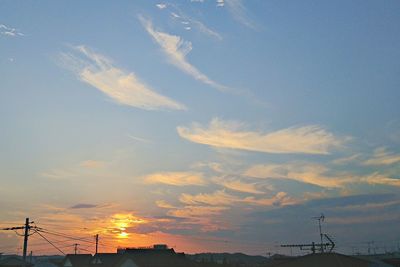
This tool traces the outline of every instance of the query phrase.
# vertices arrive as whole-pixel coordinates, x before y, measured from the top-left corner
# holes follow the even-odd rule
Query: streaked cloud
[[[242,202],[254,205],[269,206],[284,206],[297,204],[301,202],[301,201],[291,197],[285,192],[277,192],[273,197],[269,198],[263,198],[247,197],[240,201]]]
[[[311,154],[321,154],[323,155],[330,154],[331,150],[341,147],[347,139],[337,137],[331,133],[319,126],[313,125],[298,127],[292,127],[276,131],[265,133],[255,131],[243,130],[240,123],[224,121],[214,117],[207,128],[197,123],[193,123],[191,127],[178,126],[177,130],[180,136],[190,141],[215,147],[246,150],[269,153],[288,153]]]
[[[183,12],[182,11],[177,5],[173,4],[167,4],[169,5],[164,4],[162,8],[161,8],[157,5],[158,8],[162,9],[168,9],[173,11],[170,11],[171,18],[183,25],[186,30],[190,30],[192,27],[196,29],[201,33],[214,38],[218,40],[222,40],[222,36],[216,31],[212,29],[207,26],[202,22],[194,18],[189,16]]]
[[[153,143],[151,140],[140,137],[135,136],[130,134],[127,135],[127,136],[132,139],[139,142],[146,143]]]
[[[372,185],[384,185],[400,187],[400,178],[394,178],[388,177],[384,175],[377,173],[373,173],[373,174],[363,177],[360,178],[360,181],[365,182]]]
[[[185,206],[184,208],[169,211],[167,215],[184,218],[201,217],[208,216],[217,215],[226,210],[230,208],[229,207],[217,206]]]
[[[95,208],[99,205],[90,204],[81,203],[74,205],[69,208],[71,209],[86,209]]]
[[[360,160],[361,154],[356,154],[346,157],[336,159],[332,161],[333,164],[342,165],[348,164],[356,161]]]
[[[163,200],[158,200],[157,199],[156,204],[159,208],[169,209],[172,209],[176,208],[176,207]]]
[[[26,34],[24,34],[15,28],[9,27],[3,24],[0,24],[0,35],[2,35],[12,37],[24,36]]]
[[[201,186],[206,184],[205,180],[202,173],[196,172],[158,172],[160,173],[155,173],[144,176],[144,182],[148,184],[164,184],[176,186],[185,186],[192,185]]]
[[[380,147],[382,148],[377,148],[374,152],[373,156],[369,159],[366,160],[361,163],[364,165],[392,165],[390,164],[400,163],[400,155],[388,152],[385,147]]]
[[[223,190],[219,190],[212,193],[202,193],[195,195],[188,194],[184,193],[180,196],[179,200],[183,203],[189,205],[205,205],[203,204],[214,206],[229,206],[233,204],[233,202],[237,200],[237,198],[227,193]]]
[[[164,3],[158,3],[160,4],[156,4],[156,7],[160,9],[164,9],[168,6]]]
[[[347,183],[356,181],[355,177],[349,176],[331,176],[328,174],[329,170],[328,168],[322,165],[318,164],[313,164],[301,162],[292,162],[294,163],[276,164],[260,164],[254,165],[247,169],[243,174],[243,175],[256,178],[261,178],[266,179],[270,178],[281,179],[289,179],[311,184],[316,185],[322,187],[334,188],[339,187],[343,187]]]
[[[244,1],[240,0],[217,0],[217,6],[222,7],[226,7],[231,14],[235,20],[249,28],[254,29],[256,28],[253,21],[249,18],[248,12],[244,5]]]
[[[61,54],[61,63],[66,67],[72,70],[78,77],[82,81],[94,87],[102,92],[119,104],[131,106],[147,110],[169,109],[178,110],[183,110],[187,108],[183,105],[167,97],[157,93],[137,77],[134,73],[125,71],[116,67],[112,64],[111,60],[100,54],[94,52],[86,46],[75,46],[72,52]]]
[[[238,179],[231,178],[225,177],[219,177],[212,180],[216,183],[228,189],[235,191],[247,193],[256,194],[264,194],[265,192],[258,189],[257,185],[254,183],[250,183],[244,182]]]
[[[222,206],[234,206],[241,203],[243,204],[247,204],[265,206],[277,206],[293,204],[298,202],[298,201],[288,196],[286,192],[278,192],[273,196],[269,198],[256,198],[252,196],[245,197],[243,198],[227,193],[223,190],[218,190],[212,193],[202,193],[195,195],[187,194],[185,193],[180,196],[179,200],[183,203],[189,205],[199,205]]]
[[[397,206],[400,204],[400,200],[396,199],[398,200],[389,200],[389,201],[374,203],[376,202],[371,203],[367,202],[368,203],[357,204],[342,206],[338,206],[331,208],[332,210],[345,211],[351,211],[349,212],[356,211],[367,211],[383,209],[389,207],[393,206]]]
[[[211,79],[201,72],[194,66],[187,61],[186,57],[188,53],[192,50],[192,43],[188,41],[183,40],[181,37],[156,30],[153,26],[151,21],[139,15],[139,19],[148,33],[153,39],[162,49],[165,54],[169,60],[170,63],[178,68],[182,71],[191,76],[195,79],[203,83],[213,87],[221,91],[232,91],[232,89],[224,85],[218,83]]]
[[[325,188],[341,188],[348,194],[352,193],[346,191],[349,184],[364,184],[375,185],[400,186],[400,179],[392,178],[377,172],[371,174],[359,175],[349,172],[337,172],[324,165],[302,162],[289,162],[291,163],[275,164],[257,164],[252,166],[245,171],[243,175],[250,177],[266,179],[272,178],[273,179],[287,179],[294,180],[319,186]],[[313,193],[306,192],[310,197]]]

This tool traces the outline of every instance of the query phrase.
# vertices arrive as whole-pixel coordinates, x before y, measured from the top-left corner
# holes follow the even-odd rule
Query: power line
[[[65,253],[57,247],[50,241],[38,231],[37,232],[38,234],[49,243],[60,252],[64,255],[65,255]]]
[[[52,231],[47,230],[42,228],[41,227],[38,231],[49,234],[61,237],[67,238],[72,240],[85,242],[93,244],[94,243],[93,241],[89,241],[88,238],[78,238],[74,237],[64,234]]]

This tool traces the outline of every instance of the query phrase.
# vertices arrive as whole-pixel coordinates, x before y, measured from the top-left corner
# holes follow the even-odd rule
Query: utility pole
[[[98,252],[98,246],[99,236],[97,233],[95,237],[96,243],[95,252],[95,256]]]
[[[23,254],[23,263],[24,267],[26,266],[27,247],[28,242],[28,238],[30,226],[29,218],[26,218],[24,232],[24,237]]]
[[[26,267],[26,262],[27,250],[29,231],[31,229],[37,229],[37,227],[35,226],[30,226],[31,223],[34,223],[29,221],[29,218],[26,218],[25,225],[23,226],[12,227],[4,228],[0,228],[0,230],[14,230],[12,231],[19,230],[24,230],[24,236],[23,255],[23,267]],[[21,234],[16,233],[19,235]]]
[[[74,246],[74,252],[75,256],[77,253],[77,249],[79,244],[77,243],[75,243]]]

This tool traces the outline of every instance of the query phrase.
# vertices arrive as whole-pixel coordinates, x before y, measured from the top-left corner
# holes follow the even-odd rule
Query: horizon
[[[54,243],[71,246],[76,240],[67,237],[81,238],[81,249],[93,250],[94,235],[100,235],[99,251],[110,251],[113,247],[146,246],[162,243],[183,252],[240,252],[250,255],[265,255],[269,253],[291,253],[280,244],[308,244],[328,241],[324,233],[336,242],[335,251],[346,254],[370,251],[398,251],[400,242],[400,74],[400,2],[394,0],[380,1],[292,1],[196,0],[174,1],[69,2],[5,0],[0,2],[0,229],[24,225],[26,217],[48,232],[40,233]],[[22,252],[22,239],[20,229],[15,231],[0,230],[0,252]],[[28,246],[51,253],[58,251],[33,230]],[[319,231],[318,218],[324,217]]]

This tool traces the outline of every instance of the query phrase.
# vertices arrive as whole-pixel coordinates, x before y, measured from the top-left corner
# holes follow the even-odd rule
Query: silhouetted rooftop
[[[311,254],[304,256],[293,258],[288,258],[284,261],[280,261],[272,262],[265,266],[272,267],[332,267],[369,267],[374,266],[372,262],[354,257],[348,256],[342,254],[334,253],[318,253],[316,254]]]

